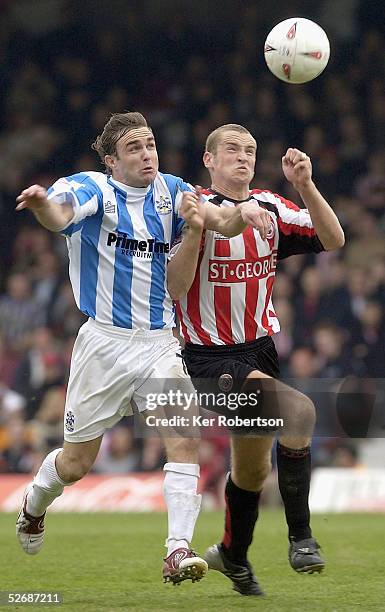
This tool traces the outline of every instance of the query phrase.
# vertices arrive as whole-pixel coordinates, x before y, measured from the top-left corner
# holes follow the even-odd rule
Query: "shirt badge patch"
[[[70,411],[68,411],[65,416],[65,429],[70,432],[73,432],[74,430],[75,415]]]
[[[116,210],[116,207],[114,203],[110,201],[106,201],[108,202],[104,202],[104,212],[110,214],[114,214]]]
[[[171,199],[167,196],[163,195],[160,195],[158,200],[155,201],[155,209],[158,213],[163,215],[168,214],[172,212],[172,203]]]

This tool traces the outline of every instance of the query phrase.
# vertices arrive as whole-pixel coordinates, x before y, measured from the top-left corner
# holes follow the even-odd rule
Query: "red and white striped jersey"
[[[249,199],[268,210],[272,220],[272,225],[267,240],[262,240],[257,230],[249,227],[240,235],[229,239],[213,231],[205,230],[203,237],[196,274],[190,290],[176,305],[182,333],[187,343],[209,345],[229,345],[243,343],[278,332],[280,328],[272,302],[272,293],[277,261],[293,254],[323,251],[323,247],[315,232],[308,210],[299,208],[296,204],[270,191],[254,189],[250,193]],[[210,201],[219,206],[234,207],[238,202],[229,200],[217,193],[208,190],[203,192]]]

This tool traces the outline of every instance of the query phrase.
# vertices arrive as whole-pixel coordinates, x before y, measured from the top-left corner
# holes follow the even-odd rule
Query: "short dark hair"
[[[215,153],[222,134],[227,131],[235,131],[241,133],[251,134],[244,126],[237,124],[226,124],[219,127],[210,133],[206,141],[205,150],[211,153]]]
[[[145,118],[140,112],[126,112],[124,113],[114,113],[105,125],[101,134],[97,136],[96,140],[92,143],[91,148],[97,151],[104,165],[106,165],[104,159],[106,155],[116,155],[117,150],[116,146],[119,139],[131,130],[142,127],[149,127]],[[110,172],[109,168],[106,166],[107,172]]]

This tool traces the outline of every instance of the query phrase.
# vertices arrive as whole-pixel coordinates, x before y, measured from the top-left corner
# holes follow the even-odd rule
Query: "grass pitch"
[[[175,610],[192,612],[248,610],[283,612],[350,612],[360,609],[381,612],[385,611],[385,549],[384,545],[385,515],[343,515],[313,516],[312,529],[322,545],[328,566],[323,575],[298,575],[288,566],[286,531],[283,513],[262,508],[250,557],[262,586],[268,595],[264,598],[243,597],[232,591],[230,580],[214,571],[199,583],[184,582],[179,586],[163,585],[160,574],[164,552],[163,543],[166,531],[166,515],[159,514],[48,514],[45,546],[37,556],[28,556],[23,553],[14,536],[15,515],[0,514],[0,591],[54,591],[62,593],[64,601],[61,610],[70,611],[111,612],[125,610],[164,612]],[[202,554],[207,546],[220,540],[222,534],[223,514],[202,512],[197,525],[194,547]],[[54,609],[59,606],[36,606],[30,605],[1,606],[1,610]]]

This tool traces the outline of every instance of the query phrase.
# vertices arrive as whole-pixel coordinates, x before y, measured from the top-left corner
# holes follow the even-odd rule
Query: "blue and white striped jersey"
[[[101,323],[131,329],[155,329],[170,328],[174,326],[174,308],[166,286],[167,257],[171,245],[181,232],[184,222],[178,215],[182,192],[192,188],[174,175],[158,173],[153,183],[148,188],[136,188],[127,186],[100,172],[89,171],[59,179],[48,191],[48,198],[59,202],[72,201],[75,214],[70,224],[60,232],[66,236],[70,260],[69,274],[77,306],[85,314]]]

